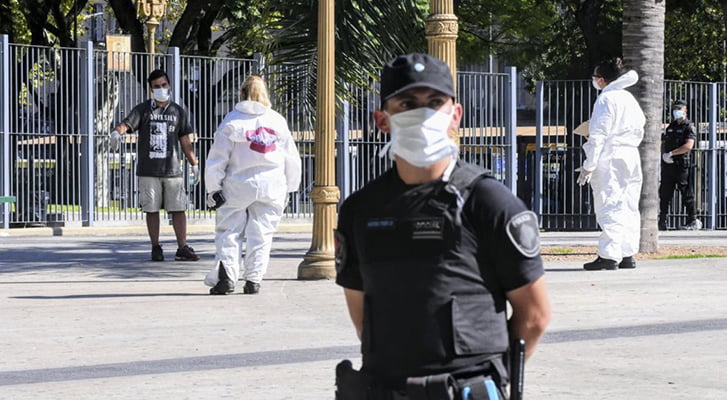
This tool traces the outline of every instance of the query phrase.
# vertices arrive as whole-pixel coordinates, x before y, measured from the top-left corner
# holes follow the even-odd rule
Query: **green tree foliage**
[[[469,65],[485,66],[491,53],[501,62],[516,66],[531,80],[586,78],[597,61],[622,54],[621,37],[623,0],[454,0],[455,12],[459,19],[458,64],[463,68]],[[232,56],[249,57],[255,53],[272,54],[271,62],[302,62],[314,72],[318,0],[169,0],[165,21],[174,23],[174,31],[163,33],[157,47],[161,51],[169,45],[181,48],[183,54],[216,56],[224,49]],[[380,0],[336,0],[336,17],[337,73],[347,82],[359,82],[376,76],[377,70],[391,55],[407,51],[427,51],[423,32],[425,19],[429,11],[429,0],[384,1]],[[727,0],[669,0],[666,11],[665,54],[665,78],[670,79],[720,81],[725,79],[725,12]],[[90,13],[95,0],[7,0],[0,3],[0,33],[9,34],[11,42],[74,47],[74,37],[81,34],[82,22]],[[145,51],[145,22],[136,17],[135,0],[107,0],[109,8],[106,17],[115,17],[122,32],[132,35],[132,51]]]
[[[542,33],[559,19],[558,10],[553,3],[539,0],[509,1],[489,0],[480,0],[476,1],[455,1],[455,12],[459,21],[458,54],[458,65],[488,65],[488,55],[492,54],[512,65],[520,66],[529,65],[532,60],[539,55],[547,44]]]
[[[558,15],[553,23],[540,32],[542,45],[539,52],[530,63],[519,65],[524,71],[527,78],[532,81],[543,79],[581,79],[589,76],[595,64],[604,59],[621,55],[621,32],[622,8],[620,0],[560,0],[555,2]]]
[[[686,0],[679,1],[673,0],[667,2],[665,46],[665,78],[677,80],[712,81],[722,81],[725,77],[724,71],[725,51],[724,47],[725,33],[725,16],[723,10],[723,2],[712,0]]]

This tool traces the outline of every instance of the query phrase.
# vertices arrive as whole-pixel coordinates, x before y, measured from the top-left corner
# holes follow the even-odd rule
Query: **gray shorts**
[[[168,212],[172,212],[185,211],[187,202],[186,189],[184,186],[184,181],[182,177],[173,177],[169,178],[161,177],[148,177],[138,176],[139,188],[139,202],[143,212],[159,212],[162,207]]]

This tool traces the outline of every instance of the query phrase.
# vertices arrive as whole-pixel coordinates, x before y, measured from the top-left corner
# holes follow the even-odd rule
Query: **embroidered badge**
[[[385,218],[381,219],[371,219],[367,221],[366,226],[369,229],[392,229],[395,227],[395,223],[393,219],[389,218]]]
[[[535,257],[540,251],[540,241],[538,224],[536,214],[531,211],[523,211],[512,217],[506,226],[506,231],[509,238],[514,247],[523,255],[527,257]]]
[[[427,219],[412,220],[412,239],[416,240],[420,239],[439,240],[443,239],[444,223],[444,218],[429,218]]]
[[[343,267],[345,266],[347,257],[346,240],[345,236],[338,230],[334,230],[334,241],[335,251],[334,255],[335,265],[337,273],[340,273]]]

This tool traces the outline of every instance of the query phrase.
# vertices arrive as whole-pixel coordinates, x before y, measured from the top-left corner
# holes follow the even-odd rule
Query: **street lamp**
[[[147,48],[149,53],[153,54],[155,51],[155,44],[154,42],[156,29],[160,23],[160,19],[165,15],[166,7],[166,0],[137,0],[137,16],[141,19],[146,19],[146,23],[148,31],[148,43]]]
[[[456,93],[457,81],[456,42],[458,35],[458,20],[454,12],[453,0],[430,0],[430,13],[425,22],[425,34],[428,44],[428,50],[429,54],[443,60],[450,68]],[[453,129],[450,133],[450,138],[457,144],[459,144],[459,132]]]
[[[320,0],[318,6],[318,61],[317,84],[317,110],[315,144],[315,185],[310,194],[314,204],[314,217],[311,247],[298,268],[298,279],[329,279],[335,277],[334,247],[333,232],[337,219],[336,207],[340,199],[340,190],[335,184],[335,165],[334,150],[335,128],[335,37],[334,0]]]
[[[425,24],[425,34],[428,44],[428,53],[446,62],[450,68],[456,88],[456,42],[458,35],[458,20],[454,12],[453,0],[430,0],[430,14],[427,18]]]

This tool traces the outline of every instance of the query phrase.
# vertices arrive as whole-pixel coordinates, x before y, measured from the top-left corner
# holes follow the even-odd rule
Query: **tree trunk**
[[[131,40],[132,52],[146,52],[146,43],[144,37],[144,27],[142,21],[139,20],[136,14],[135,2],[128,0],[109,0],[108,3],[114,11],[114,14],[122,30],[131,35]]]
[[[662,126],[663,104],[665,0],[625,0],[624,4],[623,23],[623,51],[625,64],[636,70],[639,75],[639,81],[632,90],[646,117],[645,133],[643,141],[639,147],[643,173],[643,182],[639,207],[641,215],[641,229],[640,252],[656,252],[658,248],[658,230],[657,223],[659,202],[658,185],[660,162],[660,146]]]

